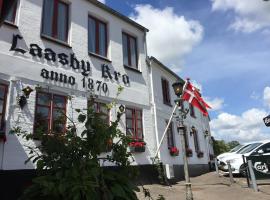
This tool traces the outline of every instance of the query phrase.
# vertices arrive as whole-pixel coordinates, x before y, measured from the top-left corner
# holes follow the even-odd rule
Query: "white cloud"
[[[266,105],[270,108],[270,87],[265,87],[263,95],[263,99]]]
[[[211,128],[213,134],[216,139],[223,139],[228,141],[231,140],[237,140],[241,142],[254,141],[261,140],[269,138],[269,131],[266,129],[262,119],[267,115],[266,111],[259,109],[253,108],[248,110],[240,115],[235,115],[227,113],[222,113],[217,116],[217,118],[213,119],[210,123]]]
[[[198,21],[191,20],[187,20],[184,16],[177,15],[171,7],[167,7],[162,10],[154,8],[150,5],[136,5],[134,9],[135,9],[135,14],[132,14],[130,17],[150,30],[147,35],[148,47],[148,54],[155,57],[163,62],[176,72],[180,71],[183,64],[183,57],[187,54],[191,52],[194,46],[200,42],[203,36],[203,28]]]
[[[221,110],[224,106],[224,99],[220,98],[215,98],[205,97],[205,101],[209,104],[211,108],[210,111],[214,111]]]
[[[240,31],[248,33],[269,27],[270,27],[270,2],[265,1],[261,0],[248,0],[250,1],[244,0],[211,0],[212,2],[212,9],[215,11],[219,10],[223,11],[227,11],[229,10],[233,11],[236,15],[234,21],[229,27],[237,31]]]
[[[106,0],[97,0],[104,4],[106,3]]]
[[[254,91],[253,91],[251,95],[250,96],[251,99],[256,100],[258,100],[262,97]]]

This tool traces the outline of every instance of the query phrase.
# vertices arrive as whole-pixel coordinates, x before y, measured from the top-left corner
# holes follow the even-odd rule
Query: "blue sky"
[[[147,37],[150,44],[150,52],[154,53],[155,56],[179,74],[183,78],[188,77],[196,81],[197,85],[201,85],[203,94],[209,102],[213,104],[214,110],[210,111],[212,134],[219,139],[246,141],[257,139],[264,139],[270,137],[270,128],[265,128],[261,117],[269,115],[270,101],[270,7],[270,2],[255,0],[246,1],[242,0],[149,0],[106,0],[106,4],[116,10],[132,18],[151,30]],[[167,33],[162,28],[170,29],[172,33],[169,37],[177,43],[178,47],[174,46],[171,52],[169,44],[167,55],[161,53],[164,49],[159,51],[155,41],[163,40],[171,45],[171,41],[164,37]],[[172,23],[175,26],[170,26],[166,25],[166,19],[168,24]],[[155,16],[160,16],[157,24]]]

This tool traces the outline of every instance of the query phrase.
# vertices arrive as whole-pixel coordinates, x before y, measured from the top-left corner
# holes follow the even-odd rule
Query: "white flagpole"
[[[176,104],[172,112],[171,116],[167,125],[163,134],[160,142],[156,151],[155,155],[154,156],[154,161],[159,151],[164,139],[166,134],[171,122],[175,111],[177,107],[177,106]]]

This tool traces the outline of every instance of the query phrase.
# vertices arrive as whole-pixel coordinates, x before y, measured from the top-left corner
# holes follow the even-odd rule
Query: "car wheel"
[[[247,165],[246,164],[242,164],[240,167],[239,171],[242,176],[245,177],[247,176],[247,172],[246,169]]]

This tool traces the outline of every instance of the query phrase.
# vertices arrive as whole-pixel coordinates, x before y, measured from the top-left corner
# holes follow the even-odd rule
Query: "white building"
[[[24,130],[34,134],[40,130],[47,131],[64,130],[68,121],[56,126],[54,122],[60,109],[65,112],[71,120],[77,121],[77,113],[73,110],[86,108],[90,93],[92,88],[99,97],[96,104],[98,110],[102,110],[105,103],[110,102],[115,96],[119,86],[123,86],[124,90],[119,97],[119,104],[125,105],[126,113],[121,120],[121,129],[125,132],[132,132],[133,138],[143,140],[147,143],[145,152],[139,153],[134,153],[135,161],[134,165],[152,166],[152,158],[157,147],[157,142],[165,128],[165,120],[169,117],[172,107],[164,104],[162,95],[161,78],[165,78],[169,83],[171,105],[175,98],[171,85],[178,77],[155,59],[150,59],[152,64],[148,66],[147,62],[146,35],[147,29],[96,0],[19,0],[6,22],[0,29],[0,103],[1,131],[5,133],[7,137],[6,143],[0,142],[0,170],[14,170],[35,169],[31,163],[23,164],[29,155],[24,145],[35,145],[36,141],[28,143],[20,137],[8,133],[15,126],[20,126]],[[207,145],[203,132],[209,129],[209,122],[195,109],[195,118],[189,117],[186,122],[189,145],[193,148],[193,139],[190,133],[191,125],[195,127],[198,133],[198,139],[199,147],[205,154],[201,159],[194,155],[189,159],[191,166],[204,168],[208,161]],[[161,150],[160,157],[163,162],[171,165],[182,166],[182,156],[173,157],[168,154],[168,148],[164,142]],[[23,104],[23,89],[29,87],[33,89],[24,108],[20,107],[18,101]],[[174,125],[173,131],[175,145],[180,149],[179,139]],[[108,114],[108,119],[115,120],[115,110],[111,110]]]
[[[172,114],[175,104],[174,100],[178,99],[173,90],[172,84],[181,78],[164,65],[154,57],[150,57],[149,62],[151,67],[151,71],[150,75],[152,84],[152,101],[154,112],[154,122],[156,141],[156,145],[158,146],[170,118]],[[212,146],[209,142],[210,136],[209,117],[205,116],[196,108],[187,102],[184,102],[184,108],[190,109],[186,119],[183,121],[186,128],[185,135],[186,149],[190,149],[193,153],[188,158],[191,175],[198,175],[209,170],[210,155],[213,154]],[[159,154],[161,160],[164,164],[168,164],[174,167],[175,176],[181,176],[183,161],[181,150],[180,136],[177,130],[177,122],[174,116],[166,136],[161,146]],[[177,147],[180,151],[179,156],[170,156],[170,147]]]

